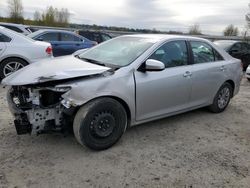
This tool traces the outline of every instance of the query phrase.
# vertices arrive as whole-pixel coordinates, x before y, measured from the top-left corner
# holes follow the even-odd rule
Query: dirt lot
[[[12,122],[12,118],[6,106],[4,89],[0,88],[0,187],[82,187],[180,187],[250,187],[250,83],[243,79],[240,93],[235,97],[226,111],[221,114],[212,114],[204,109],[198,110],[162,120],[134,127],[127,131],[118,144],[107,151],[95,152],[79,145],[72,135],[65,137],[59,134],[32,136],[27,135],[17,136]]]

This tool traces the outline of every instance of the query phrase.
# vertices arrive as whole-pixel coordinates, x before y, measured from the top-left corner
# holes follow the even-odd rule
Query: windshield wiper
[[[81,59],[88,62],[99,65],[104,66],[105,66],[107,65],[99,61],[87,58],[83,58],[79,57]]]

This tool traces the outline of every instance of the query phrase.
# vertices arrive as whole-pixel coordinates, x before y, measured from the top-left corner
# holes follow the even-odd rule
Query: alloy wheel
[[[6,77],[20,69],[24,67],[24,65],[22,63],[18,62],[10,62],[4,66],[3,71],[5,77]]]

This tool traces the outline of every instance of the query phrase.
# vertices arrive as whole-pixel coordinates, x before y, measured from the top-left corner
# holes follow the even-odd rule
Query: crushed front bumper
[[[14,117],[15,118],[14,123],[16,130],[17,134],[19,135],[26,134],[30,134],[32,130],[32,125],[29,123],[27,115],[24,110],[19,109],[13,101],[11,95],[11,90],[8,90],[7,95],[7,100],[10,112],[11,112]]]
[[[22,91],[17,92],[20,98],[25,98],[25,103],[17,105],[15,101],[17,99],[20,103],[20,99],[12,94],[15,93],[12,88],[7,91],[7,100],[10,111],[14,117],[14,122],[17,134],[19,135],[24,134],[35,134],[35,135],[47,132],[54,131],[61,131],[63,126],[64,119],[63,114],[64,107],[59,103],[49,106],[45,107],[39,105],[40,101],[36,99],[41,96],[38,90],[28,96],[26,91],[26,96],[22,95]],[[25,107],[19,107],[23,105]]]

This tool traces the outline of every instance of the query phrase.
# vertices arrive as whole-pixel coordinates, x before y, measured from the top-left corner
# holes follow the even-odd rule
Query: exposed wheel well
[[[233,90],[231,98],[232,96],[233,98],[233,95],[235,87],[235,83],[231,80],[227,80],[226,83],[229,83],[232,87]]]

